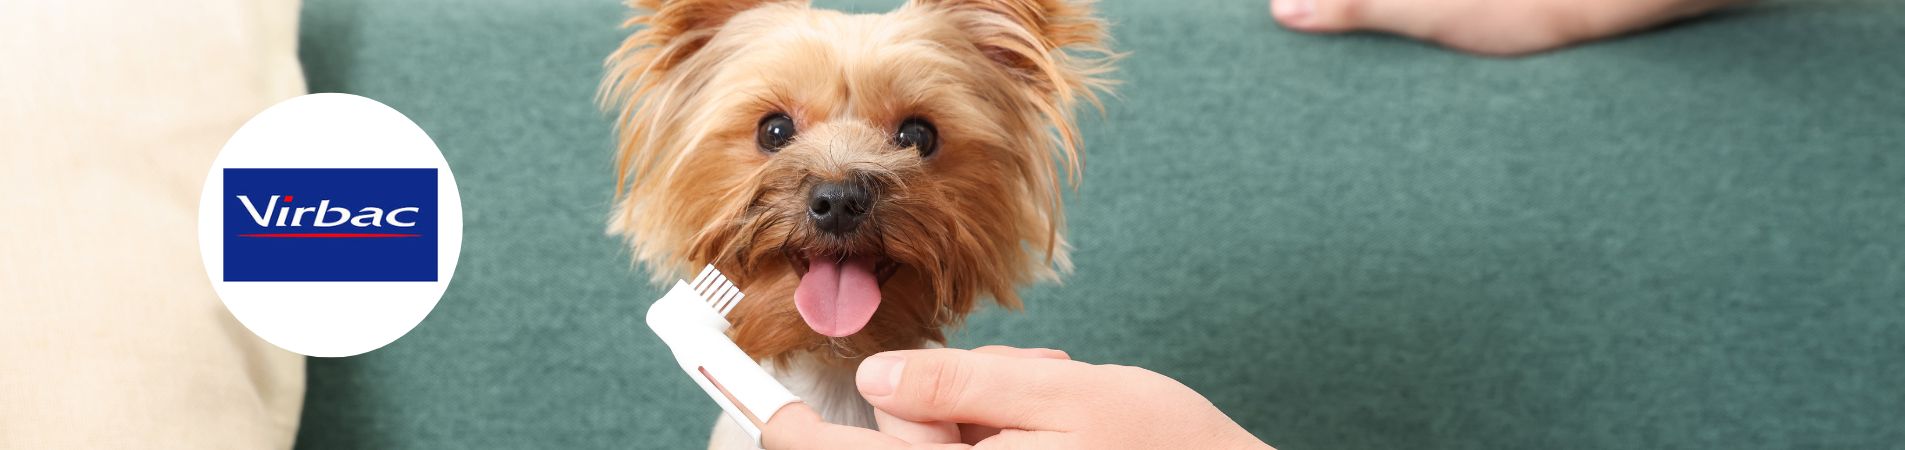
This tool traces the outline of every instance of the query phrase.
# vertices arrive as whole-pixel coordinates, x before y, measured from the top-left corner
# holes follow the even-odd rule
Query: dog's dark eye
[[[767,153],[774,153],[779,151],[789,144],[796,135],[795,123],[790,117],[782,113],[775,113],[763,118],[757,128],[757,144],[760,150]]]
[[[928,121],[918,118],[910,118],[901,123],[893,137],[895,145],[904,148],[914,148],[918,151],[922,158],[931,156],[936,153],[939,142],[935,127]]]

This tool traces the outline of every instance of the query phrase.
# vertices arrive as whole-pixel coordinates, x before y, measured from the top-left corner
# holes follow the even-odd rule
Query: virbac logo
[[[436,222],[436,169],[251,169],[229,168],[224,170],[225,209],[225,281],[437,281]]]
[[[209,280],[233,316],[261,338],[287,350],[311,356],[344,357],[375,350],[400,338],[424,319],[443,296],[456,270],[462,242],[462,207],[453,172],[438,147],[420,127],[396,110],[363,96],[328,93],[294,97],[260,112],[234,134],[208,171],[200,199],[198,240]]]

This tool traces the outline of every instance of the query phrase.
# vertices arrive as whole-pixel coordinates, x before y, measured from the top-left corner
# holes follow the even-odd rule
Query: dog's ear
[[[914,5],[943,10],[991,60],[1003,66],[1041,92],[1064,104],[1081,97],[1096,102],[1095,91],[1107,91],[1112,82],[1102,77],[1111,72],[1111,64],[1119,57],[1108,50],[1107,24],[1095,14],[1092,0],[914,0]]]
[[[702,48],[728,20],[745,11],[769,4],[794,2],[790,0],[628,0],[628,5],[639,12],[624,23],[625,28],[642,28],[630,36],[611,58],[611,62],[640,62],[639,66],[629,68],[652,73],[667,71]]]

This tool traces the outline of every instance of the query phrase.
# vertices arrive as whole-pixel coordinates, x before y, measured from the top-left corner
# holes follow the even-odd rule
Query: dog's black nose
[[[866,216],[872,205],[872,192],[860,183],[849,181],[830,181],[817,184],[811,189],[808,205],[808,210],[810,218],[818,229],[826,233],[836,235],[844,235],[852,232]]]

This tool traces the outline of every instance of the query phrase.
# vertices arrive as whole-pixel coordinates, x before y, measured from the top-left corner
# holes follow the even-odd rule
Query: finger
[[[1005,430],[996,435],[973,444],[973,450],[1037,450],[1086,448],[1076,436],[1070,433],[1047,431]]]
[[[768,449],[785,450],[804,450],[825,448],[825,443],[820,438],[850,431],[835,429],[836,425],[826,423],[810,408],[802,403],[793,403],[785,406],[771,416],[765,425],[761,427],[763,447]],[[870,441],[867,443],[877,445],[877,441]]]
[[[1039,358],[1069,360],[1069,354],[1061,350],[1045,348],[1018,348],[1001,345],[989,345],[973,349],[974,352],[1004,356],[1028,358]]]
[[[875,408],[874,413],[875,421],[880,432],[892,436],[909,443],[916,444],[945,443],[962,443],[960,430],[956,424],[948,422],[916,422],[904,420]]]
[[[1363,29],[1373,29],[1423,38],[1430,34],[1434,25],[1447,22],[1444,18],[1453,10],[1464,13],[1472,12],[1462,8],[1452,8],[1444,2],[1381,0],[1272,0],[1270,4],[1272,17],[1285,27],[1299,31],[1332,33]]]
[[[777,411],[762,428],[762,443],[764,449],[779,450],[829,450],[846,448],[880,450],[970,450],[970,446],[962,444],[909,444],[897,438],[870,429],[827,423],[814,411],[803,403],[791,403]]]
[[[1070,361],[1039,358],[1022,358],[951,349],[930,349],[887,352],[875,355],[863,362],[856,375],[857,388],[872,405],[897,417],[911,421],[968,423],[1004,428],[1044,430],[1064,430],[1081,409],[1089,409],[1107,391],[1099,387],[1113,380],[1097,380],[1083,372],[1092,366]]]
[[[909,448],[906,443],[872,430],[826,423],[817,413],[803,403],[792,403],[778,410],[762,428],[762,448],[777,450],[819,450],[845,448],[861,448],[887,450]]]

